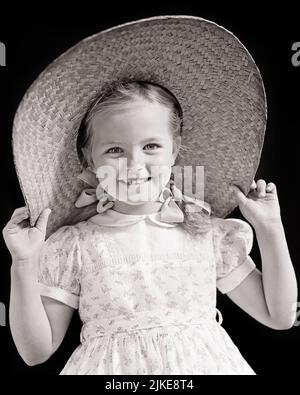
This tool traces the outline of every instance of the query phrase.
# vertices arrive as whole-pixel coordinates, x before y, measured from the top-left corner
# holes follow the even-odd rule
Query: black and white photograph
[[[47,20],[27,7],[26,14],[9,12],[0,28],[0,108],[2,188],[1,199],[0,338],[1,374],[12,376],[102,375],[127,377],[122,379],[105,378],[102,389],[139,390],[146,376],[163,376],[168,382],[168,389],[201,390],[195,376],[214,375],[291,376],[298,374],[296,355],[300,346],[299,247],[298,169],[299,165],[300,21],[292,7],[286,3],[264,9],[254,4],[241,5],[194,2],[163,2],[156,4],[87,5],[63,15],[50,9]],[[166,389],[164,382],[155,381],[156,390]],[[142,389],[152,390],[149,380]]]

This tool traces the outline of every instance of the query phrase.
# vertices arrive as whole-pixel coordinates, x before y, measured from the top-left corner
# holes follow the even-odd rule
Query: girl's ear
[[[173,151],[172,153],[174,161],[175,161],[175,160],[177,156],[180,148],[181,142],[181,136],[176,136],[173,141]]]

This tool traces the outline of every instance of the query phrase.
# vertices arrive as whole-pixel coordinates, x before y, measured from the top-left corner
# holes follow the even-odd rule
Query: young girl
[[[102,200],[100,213],[76,224],[61,227],[43,244],[49,210],[43,211],[35,228],[24,225],[29,213],[24,207],[15,211],[4,232],[6,242],[13,256],[10,319],[13,336],[18,350],[27,364],[34,365],[46,361],[58,348],[65,334],[74,310],[80,305],[80,316],[84,324],[81,333],[81,344],[74,352],[61,374],[252,374],[252,370],[215,317],[215,270],[218,288],[258,321],[274,329],[286,329],[292,326],[294,319],[293,304],[296,300],[296,287],[294,274],[285,239],[275,185],[261,180],[253,183],[251,193],[246,197],[240,190],[235,190],[241,211],[254,228],[258,239],[262,258],[263,275],[256,269],[249,255],[252,244],[252,229],[245,221],[233,219],[210,218],[211,229],[207,229],[205,216],[209,217],[208,211],[193,212],[193,221],[182,222],[184,226],[160,221],[158,212],[163,204],[158,200],[138,203],[122,200],[126,188],[129,196],[143,192],[144,182],[139,193],[136,186],[119,181],[118,166],[120,158],[126,158],[133,178],[144,179],[150,176],[154,191],[158,192],[158,175],[151,173],[151,166],[169,164],[169,173],[176,158],[179,147],[180,117],[168,92],[153,85],[136,82],[118,87],[112,96],[94,106],[86,116],[84,133],[78,141],[84,155],[82,159],[84,166],[94,170],[109,165],[116,169],[119,200]],[[42,249],[38,279],[45,287],[41,303],[36,276],[37,263],[33,259],[38,249]],[[91,184],[92,172],[82,172],[81,177]],[[79,205],[90,203],[82,194]]]
[[[45,362],[59,348],[74,312],[78,308],[82,322],[81,341],[60,374],[255,374],[223,328],[221,314],[216,308],[216,287],[259,322],[273,329],[288,329],[294,324],[297,295],[295,275],[288,251],[275,184],[262,180],[254,181],[247,197],[237,186],[232,188],[243,216],[254,227],[262,258],[262,274],[249,256],[253,240],[252,228],[246,221],[220,218],[214,215],[206,202],[184,195],[174,181],[172,167],[185,146],[181,144],[182,126],[182,111],[176,98],[164,86],[144,81],[129,81],[117,84],[106,95],[97,97],[82,121],[77,140],[78,155],[83,168],[79,178],[87,184],[75,203],[79,211],[68,223],[60,227],[44,241],[50,209],[43,209],[34,227],[30,227],[28,221],[28,207],[17,208],[3,231],[4,238],[12,256],[11,279],[10,324],[14,341],[23,360],[30,366]],[[103,172],[110,170],[108,179],[103,180]]]

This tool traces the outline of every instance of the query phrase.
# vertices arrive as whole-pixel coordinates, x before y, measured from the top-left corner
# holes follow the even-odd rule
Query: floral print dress
[[[125,214],[110,210],[74,225],[62,226],[45,241],[40,257],[38,275],[41,295],[51,297],[79,311],[80,318],[83,324],[80,336],[81,343],[75,350],[60,373],[62,375],[127,375],[162,374],[169,375],[250,374],[255,374],[222,326],[216,306],[216,289],[226,293],[238,286],[256,267],[249,255],[253,240],[252,228],[244,221],[236,219],[223,219],[211,217],[211,229],[202,236],[193,237],[188,235],[179,224],[172,224],[160,221],[159,213],[140,215]]]

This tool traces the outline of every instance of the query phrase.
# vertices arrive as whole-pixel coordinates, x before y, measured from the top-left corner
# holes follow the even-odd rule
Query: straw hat
[[[16,112],[13,128],[13,155],[17,174],[26,204],[30,212],[30,223],[32,227],[43,209],[47,207],[53,208],[48,223],[47,236],[64,224],[76,209],[74,203],[86,184],[76,177],[83,171],[76,151],[76,138],[80,124],[91,102],[113,82],[124,79],[154,82],[167,88],[176,96],[183,110],[183,123],[182,144],[189,149],[178,157],[176,164],[182,166],[189,165],[204,166],[205,201],[209,203],[215,216],[226,217],[237,205],[228,185],[235,183],[247,194],[258,167],[263,144],[267,115],[265,91],[260,73],[248,51],[232,33],[212,22],[198,17],[177,16],[161,16],[138,20],[113,27],[84,39],[54,60],[38,77],[27,91]]]

